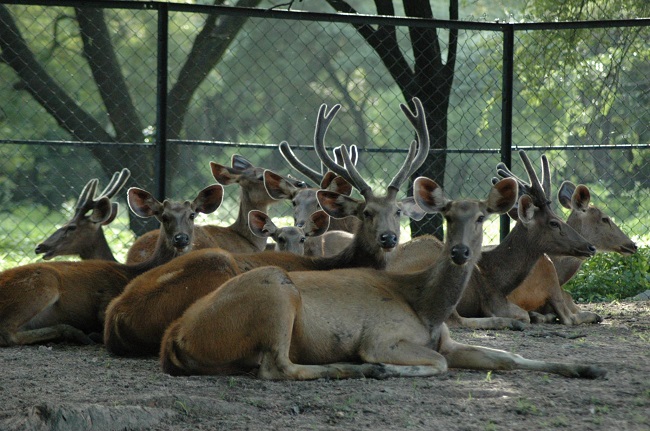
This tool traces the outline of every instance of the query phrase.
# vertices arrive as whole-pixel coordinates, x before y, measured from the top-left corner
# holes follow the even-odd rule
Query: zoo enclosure
[[[3,44],[0,133],[0,198],[4,211],[18,213],[22,223],[0,224],[3,253],[19,254],[25,238],[45,238],[55,227],[31,218],[33,205],[64,214],[87,180],[97,176],[104,185],[113,171],[127,165],[134,174],[130,184],[153,190],[160,197],[190,198],[212,180],[207,161],[228,164],[230,156],[237,152],[258,165],[291,174],[276,150],[279,142],[287,139],[299,157],[317,167],[311,144],[317,108],[322,103],[343,105],[326,138],[327,145],[358,144],[361,174],[382,184],[397,170],[413,133],[397,106],[405,98],[375,52],[362,39],[352,25],[396,27],[407,60],[414,60],[408,51],[409,27],[436,27],[443,55],[450,48],[444,39],[451,29],[458,29],[458,53],[447,115],[447,150],[431,150],[446,153],[445,190],[448,196],[485,196],[497,162],[504,161],[524,177],[520,161],[512,152],[524,148],[538,167],[539,154],[546,153],[551,161],[554,190],[565,179],[591,186],[595,201],[633,236],[647,233],[650,180],[650,87],[647,51],[638,50],[650,45],[649,19],[566,23],[525,23],[435,20],[146,2],[109,1],[3,2],[3,31],[11,28],[6,19],[14,19],[17,34],[34,55],[34,64],[45,71],[44,83],[61,89],[72,100],[58,105],[69,110],[62,114],[38,102],[18,71],[6,62],[11,45]],[[213,24],[241,22],[241,30],[229,41],[219,62],[200,81],[182,116],[169,107],[183,91],[183,79],[196,39],[211,17],[217,17]],[[75,9],[99,12],[107,28],[125,86],[110,86],[116,93],[107,95],[89,61],[83,25]],[[227,205],[207,222],[225,224],[235,216],[237,191],[226,188]],[[88,130],[84,140],[62,127],[66,114]],[[117,119],[108,114],[108,101],[123,102],[131,114]],[[33,261],[33,241],[17,261]],[[289,205],[276,205],[271,215],[288,215]],[[132,124],[115,124],[130,119]]]

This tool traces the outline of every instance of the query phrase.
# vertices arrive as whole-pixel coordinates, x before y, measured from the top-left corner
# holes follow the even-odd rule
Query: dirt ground
[[[603,324],[588,326],[534,325],[522,332],[451,330],[456,340],[513,351],[529,358],[596,364],[609,370],[606,379],[580,380],[533,372],[496,372],[453,370],[436,377],[380,380],[332,380],[305,382],[268,382],[245,376],[175,378],[161,373],[156,359],[128,359],[112,357],[100,346],[78,346],[67,344],[16,347],[0,349],[0,430],[325,430],[371,429],[376,430],[511,430],[516,429],[553,430],[650,430],[650,301],[590,305],[583,306],[604,316]]]

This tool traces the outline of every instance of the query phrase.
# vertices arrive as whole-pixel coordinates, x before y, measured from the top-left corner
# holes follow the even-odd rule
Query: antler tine
[[[358,159],[358,150],[356,144],[351,144],[348,150],[351,162],[356,166]],[[339,146],[334,148],[333,152],[334,154],[334,161],[338,164],[344,166],[341,154],[341,146]]]
[[[359,188],[352,179],[346,169],[338,164],[332,159],[330,157],[325,148],[324,141],[324,137],[329,125],[336,114],[340,109],[342,105],[338,104],[333,106],[329,113],[326,113],[327,109],[327,104],[322,104],[319,110],[316,125],[314,140],[314,146],[318,156],[323,164],[330,170],[343,178],[359,190]]]
[[[289,145],[287,141],[282,141],[279,145],[279,149],[281,153],[285,159],[291,166],[304,175],[316,184],[320,184],[323,176],[322,172],[320,173],[312,169],[300,161],[295,155]]]
[[[98,183],[98,179],[90,179],[84,187],[81,192],[75,206],[75,213],[81,211],[79,210],[84,210],[84,213],[87,207],[88,203],[94,195],[96,191]]]
[[[551,187],[552,189],[551,183],[550,166],[547,157],[543,154],[541,158],[542,168],[542,183],[541,181],[542,188],[547,198],[551,196]]]
[[[525,166],[527,172],[530,179],[530,190],[529,194],[538,201],[534,204],[539,205],[548,203],[548,199],[540,182],[537,175],[534,170],[529,158],[525,153],[524,150],[520,150],[519,154]]]
[[[418,139],[411,144],[412,148],[417,142],[417,152],[409,163],[404,163],[402,167],[398,172],[389,186],[398,190],[403,181],[413,175],[418,168],[423,164],[429,154],[430,142],[423,105],[419,98],[414,97],[413,102],[417,111],[413,113],[408,106],[400,103],[400,107],[410,122],[416,130],[416,134]]]
[[[341,156],[345,165],[345,169],[348,173],[351,180],[353,181],[349,183],[355,186],[362,196],[366,196],[367,193],[372,191],[371,187],[369,186],[361,176],[352,160],[345,145],[341,145],[340,149],[341,151]]]
[[[115,172],[112,177],[109,183],[103,191],[96,197],[98,198],[104,196],[111,198],[122,188],[130,176],[130,172],[127,168],[123,168],[120,172]]]
[[[415,140],[411,142],[405,161],[393,179],[387,189],[393,189],[395,192],[398,191],[401,185],[406,179],[410,174],[410,169],[409,169],[412,165],[416,154],[417,148],[417,143]]]

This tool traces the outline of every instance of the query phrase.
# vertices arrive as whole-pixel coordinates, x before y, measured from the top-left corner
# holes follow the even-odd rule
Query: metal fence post
[[[504,28],[503,53],[502,98],[502,114],[501,137],[501,161],[506,164],[510,169],[511,165],[512,133],[513,95],[513,89],[514,41],[514,25],[505,23]],[[508,234],[510,230],[510,219],[508,215],[502,215],[500,219],[500,240],[503,240]]]
[[[169,12],[167,3],[158,3],[158,10],[157,70],[157,95],[156,142],[156,152],[154,169],[156,184],[156,193],[157,197],[161,202],[166,198],[166,169],[167,147],[167,95],[168,73],[168,24]]]

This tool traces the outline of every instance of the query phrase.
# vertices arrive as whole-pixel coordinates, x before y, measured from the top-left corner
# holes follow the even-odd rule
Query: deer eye
[[[301,244],[305,243],[306,239],[305,237],[301,237],[299,241]]]
[[[292,201],[293,208],[294,207],[298,206],[297,205],[297,202],[296,201]]]
[[[196,216],[196,213],[192,213],[189,215],[189,219],[191,220],[194,220]]]
[[[370,219],[372,218],[372,215],[370,211],[366,210],[364,210],[363,215],[365,218]]]
[[[168,223],[170,220],[171,219],[169,215],[165,214],[164,213],[161,217],[162,222],[164,223]]]
[[[611,220],[607,217],[604,217],[600,220],[602,220],[602,222],[609,224],[611,224]]]
[[[77,226],[75,225],[69,225],[66,229],[67,232],[72,232],[76,230],[77,228]]]
[[[549,225],[553,228],[558,228],[560,227],[560,223],[559,222],[555,220],[551,220],[549,223]]]
[[[480,215],[479,217],[478,215],[476,222],[479,223],[483,223],[485,221],[485,217],[484,215]]]
[[[284,244],[286,242],[285,238],[281,237],[279,238],[278,238],[277,242],[280,243]]]
[[[398,217],[402,215],[402,211],[401,209],[397,209],[396,214]]]

